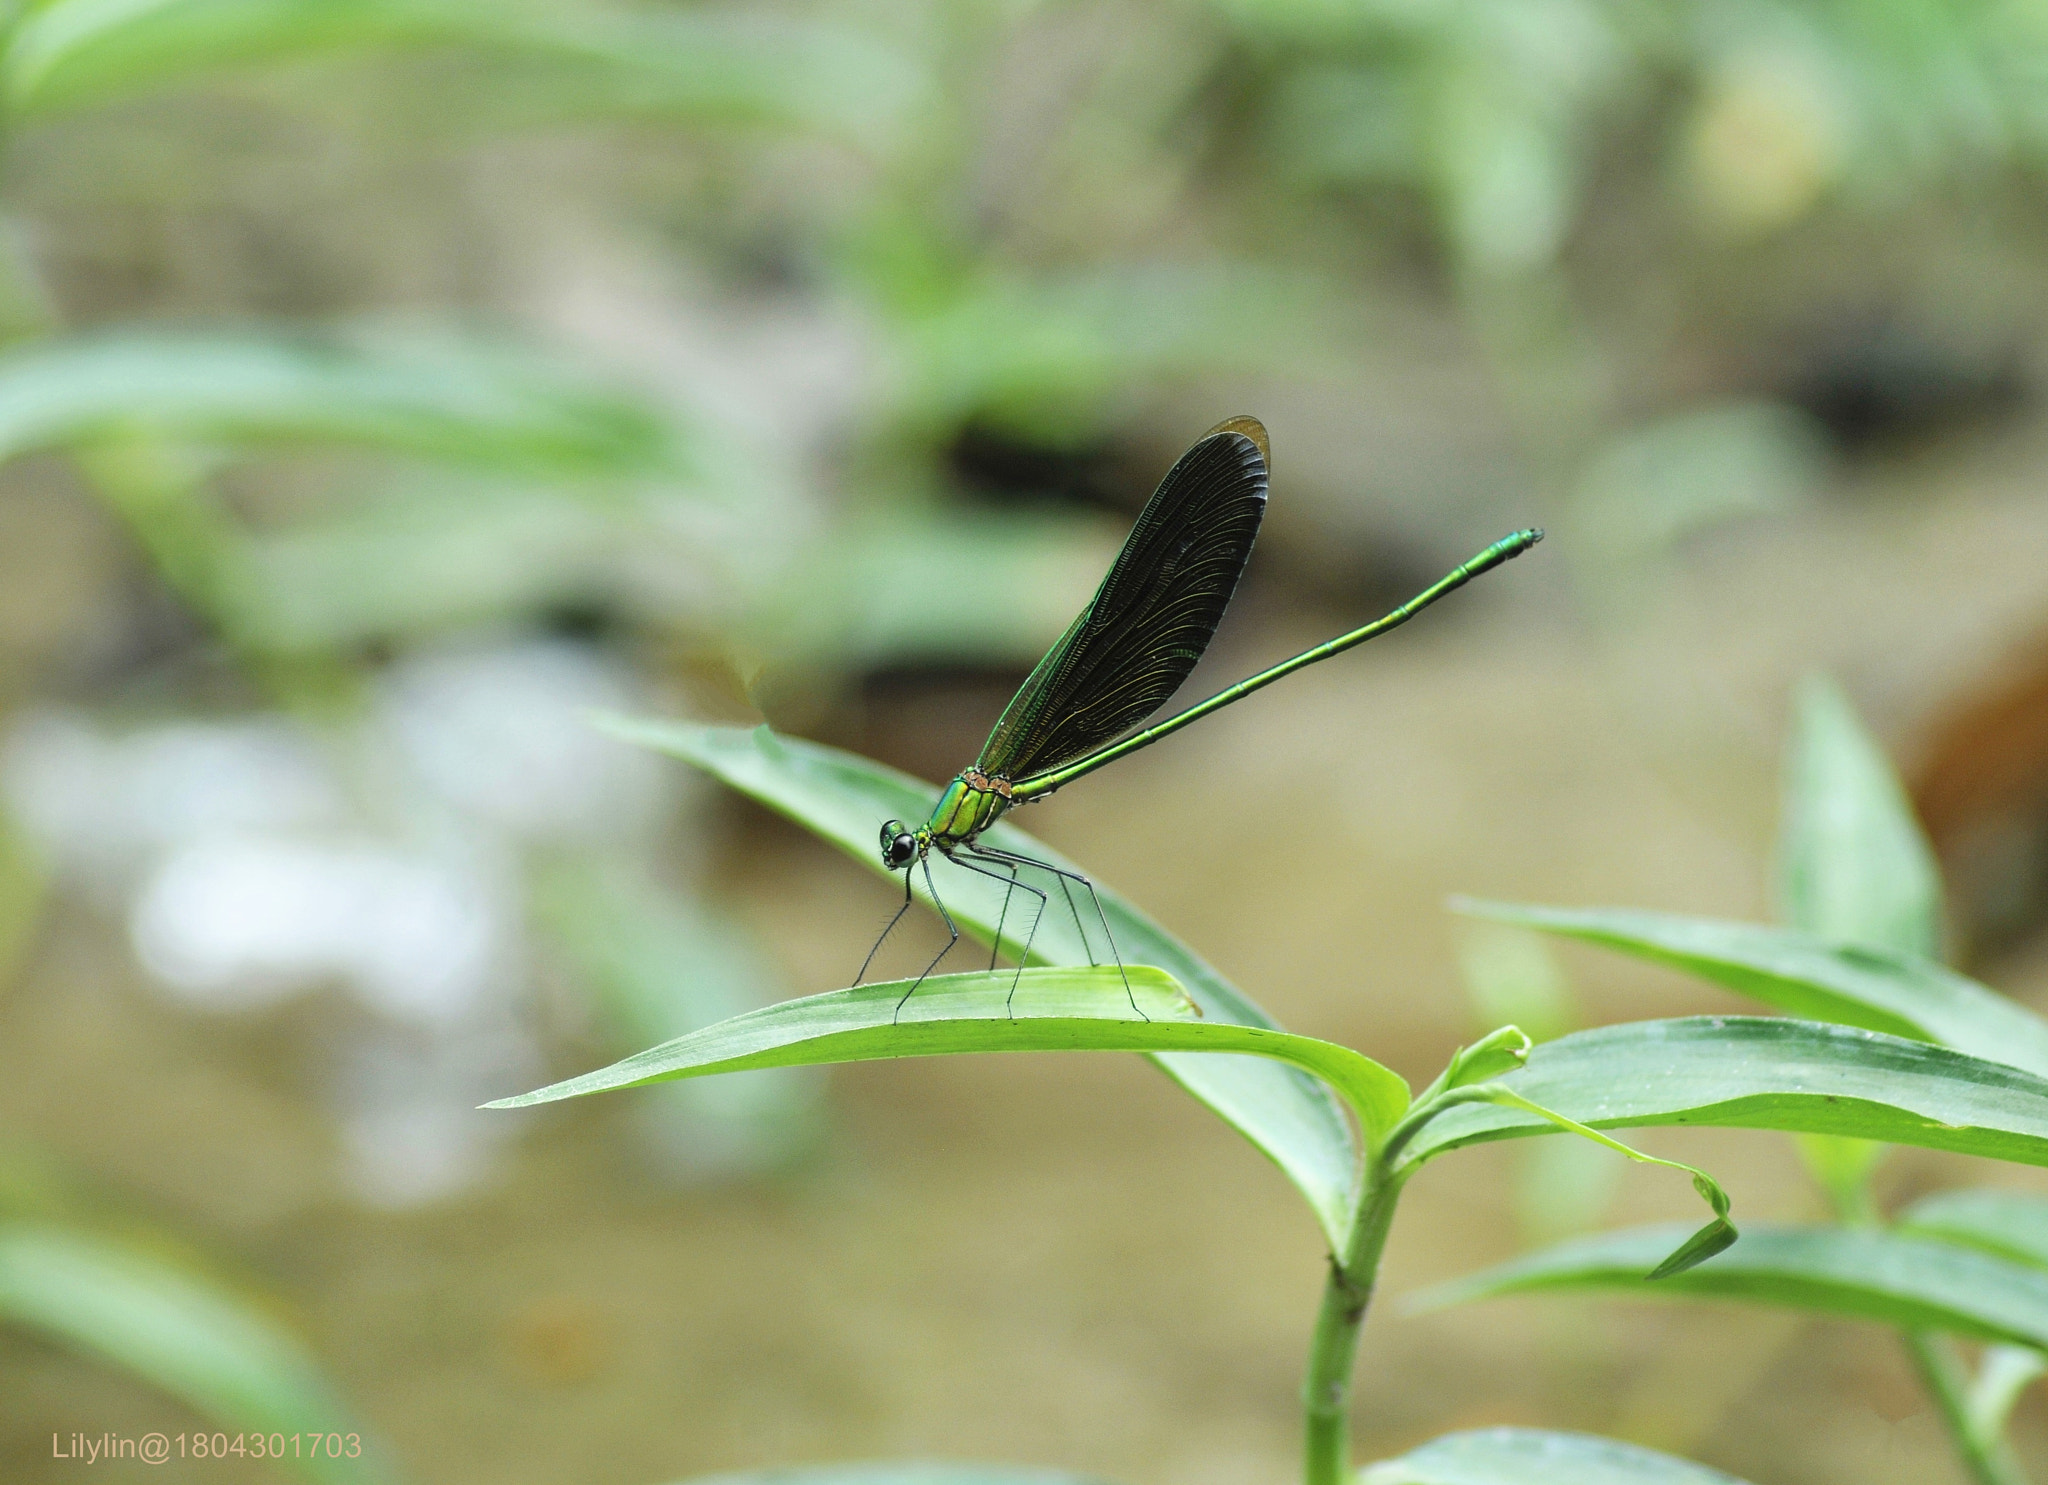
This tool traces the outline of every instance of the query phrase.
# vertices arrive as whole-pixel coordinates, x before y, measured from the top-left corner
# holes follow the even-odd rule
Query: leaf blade
[[[1895,770],[1837,686],[1823,676],[1813,676],[1802,685],[1797,702],[1798,719],[1788,773],[1779,855],[1779,893],[1782,916],[1794,927],[1823,938],[1879,945],[1932,960],[1941,957],[1942,895],[1938,867]]]
[[[884,874],[875,847],[879,824],[890,817],[923,819],[937,793],[932,786],[848,753],[773,734],[612,717],[601,722],[612,735],[678,756],[812,831],[877,873]],[[1341,1243],[1357,1180],[1359,1157],[1356,1141],[1335,1097],[1322,1083],[1302,1071],[1256,1058],[1162,1052],[1153,1058],[1178,1083],[1224,1118],[1281,1168],[1308,1200],[1330,1241]],[[1211,1021],[1277,1031],[1277,1024],[1206,962],[1098,881],[1096,889],[1126,964],[1155,964],[1181,983]],[[979,878],[957,871],[947,877],[946,902],[965,930],[986,937],[1000,912],[999,894]],[[1078,965],[1089,958],[1070,922],[1049,915],[1034,945],[1033,963]],[[1065,859],[1003,820],[987,836],[991,843],[1066,867]],[[1389,1072],[1379,1097],[1380,1106],[1407,1105],[1407,1087]]]
[[[1365,1467],[1358,1485],[1747,1485],[1738,1478],[1687,1460],[1612,1439],[1560,1431],[1504,1427],[1445,1434],[1397,1458]]]
[[[672,11],[459,0],[53,0],[35,7],[15,26],[0,56],[0,93],[23,119],[114,101],[236,68],[288,65],[326,57],[460,47],[498,64],[473,109],[521,123],[580,117],[671,119],[809,130],[879,154],[891,147],[929,102],[930,81],[909,57],[864,28],[732,8]]]
[[[2048,1197],[2029,1192],[1977,1188],[1936,1193],[1918,1202],[1897,1216],[1896,1223],[1901,1230],[1990,1252],[2010,1260],[2048,1270]]]
[[[1941,1047],[1841,1026],[1766,1017],[1694,1017],[1597,1028],[1537,1046],[1523,1069],[1498,1080],[1524,1097],[1596,1129],[1688,1124],[1828,1133],[1955,1151],[2048,1166],[2048,1078]],[[1490,1104],[1452,1108],[1428,1123],[1402,1155],[1406,1167],[1468,1144],[1545,1132],[1551,1127],[1535,1117]]]
[[[1177,982],[1154,966],[1134,965],[1121,972],[1114,967],[1040,967],[1022,972],[986,971],[862,985],[767,1006],[685,1035],[585,1074],[485,1105],[491,1108],[518,1108],[683,1078],[757,1069],[975,1052],[1109,1050],[1245,1054],[1287,1062],[1342,1092],[1368,1127],[1386,1115],[1379,1104],[1393,1075],[1350,1048],[1288,1033],[1202,1018]]]
[[[1874,1228],[1751,1225],[1737,1245],[1697,1267],[1648,1285],[1631,1265],[1654,1260],[1684,1231],[1683,1225],[1660,1225],[1578,1240],[1453,1281],[1416,1297],[1416,1304],[1430,1308],[1477,1299],[1550,1290],[1595,1290],[1661,1297],[1677,1295],[1737,1300],[1872,1321],[1908,1330],[1933,1329],[1988,1342],[2048,1347],[2048,1273],[1965,1247]]]
[[[30,343],[0,353],[0,461],[43,448],[138,435],[186,440],[255,443],[294,441],[344,442],[489,466],[541,465],[564,470],[649,472],[673,466],[672,430],[640,403],[568,373],[529,352],[485,340],[371,332],[283,334],[227,330],[103,332]]]
[[[693,1477],[676,1485],[1105,1485],[1098,1477],[1080,1475],[1060,1470],[1023,1466],[910,1460],[785,1467]]]
[[[1837,942],[1789,929],[1630,909],[1572,909],[1458,900],[1460,911],[1592,943],[1690,973],[1802,1017],[1926,1040],[2048,1076],[2048,1022],[1985,986],[1929,960],[1875,946]]]

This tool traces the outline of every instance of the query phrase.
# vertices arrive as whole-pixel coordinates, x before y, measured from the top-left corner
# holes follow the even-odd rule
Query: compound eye
[[[916,855],[916,837],[901,820],[892,820],[885,823],[880,834],[881,854],[886,866],[892,870],[909,865]]]

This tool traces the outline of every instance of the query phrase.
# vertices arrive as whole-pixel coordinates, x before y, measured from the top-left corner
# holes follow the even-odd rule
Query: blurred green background
[[[1323,1257],[1280,1177],[1135,1057],[977,1059],[685,1084],[520,1118],[472,1107],[768,1000],[844,984],[891,909],[889,890],[764,814],[588,729],[592,707],[773,723],[943,780],[970,760],[1006,696],[1087,595],[1154,480],[1205,427],[1251,411],[1273,432],[1274,501],[1252,569],[1190,697],[1367,618],[1514,525],[1546,524],[1550,543],[1420,623],[1096,777],[1025,822],[1165,922],[1283,1020],[1426,1079],[1453,1044],[1506,1017],[1535,1030],[1736,1005],[1680,980],[1457,922],[1449,892],[1762,917],[1789,694],[1809,671],[1834,673],[1903,763],[1951,875],[1956,951],[2003,990],[2048,1000],[2048,4],[1930,0],[1118,0],[598,6],[450,0],[49,0],[0,8],[0,1317],[0,1476],[72,1481],[51,1435],[190,1431],[258,1404],[117,1333],[37,1315],[38,1263],[118,1252],[230,1305],[306,1369],[298,1405],[353,1419],[396,1481],[636,1485],[743,1466],[894,1456],[1007,1459],[1186,1485],[1292,1477],[1298,1377]],[[1487,1421],[1608,1431],[1780,1485],[1946,1479],[1953,1467],[1904,1361],[1864,1329],[1759,1313],[1528,1300],[1417,1318],[1376,1314],[1359,1374],[1361,1458]],[[1549,1141],[1459,1156],[1415,1185],[1389,1254],[1392,1295],[1588,1223],[1692,1213],[1672,1183]],[[1819,1215],[1788,1148],[1762,1136],[1659,1130],[1645,1147],[1715,1168],[1749,1217]],[[278,1480],[272,1464],[93,1465],[107,1479]],[[1962,1161],[1906,1151],[1885,1172],[1894,1200],[1962,1179]],[[2048,1458],[2048,1416],[2030,1399],[2017,1437]],[[938,942],[928,921],[892,949],[906,967]]]

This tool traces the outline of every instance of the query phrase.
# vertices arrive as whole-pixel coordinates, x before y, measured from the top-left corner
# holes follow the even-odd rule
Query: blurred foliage
[[[279,1468],[328,1485],[364,1485],[393,1477],[378,1463],[379,1447],[354,1425],[300,1341],[245,1298],[179,1264],[69,1228],[12,1223],[0,1226],[0,1317],[104,1357],[157,1385],[231,1431],[285,1436],[339,1432],[352,1441],[352,1456],[337,1439],[334,1452],[279,1455]]]
[[[1890,760],[1833,681],[1815,675],[1801,687],[1788,757],[1779,847],[1779,904],[1786,930],[1613,909],[1481,908],[1495,918],[1581,938],[1693,973],[1789,1011],[1927,1042],[1975,1047],[1990,1065],[2034,1073],[2048,1065],[2048,1023],[2030,1009],[1941,966],[1942,884],[1934,855]],[[1749,1231],[1739,1255],[1717,1266],[1702,1287],[1689,1277],[1664,1292],[1708,1294],[1877,1319],[1895,1327],[1948,1431],[1961,1468],[1980,1485],[2022,1485],[2027,1477],[2006,1434],[2016,1398],[2044,1372],[2043,1336],[1999,1330],[2040,1288],[2040,1254],[2010,1236],[2042,1222],[2042,1198],[1989,1191],[1943,1192],[1888,1225],[1872,1181],[1891,1147],[1866,1127],[1798,1130],[1799,1148],[1837,1223]],[[1546,1287],[1593,1288],[1635,1276],[1665,1248],[1671,1229],[1646,1229],[1568,1242],[1447,1287],[1464,1297]],[[1957,1335],[1990,1343],[1973,1367],[1954,1346]]]
[[[54,691],[110,712],[282,708],[335,740],[391,663],[475,635],[572,626],[638,667],[650,687],[803,724],[881,669],[1027,666],[1094,583],[1108,536],[1040,456],[1069,461],[1092,498],[1127,498],[1157,454],[1252,396],[1290,401],[1352,455],[1280,461],[1290,503],[1346,554],[1319,569],[1355,576],[1393,549],[1463,553],[1474,513],[1565,518],[1598,617],[1623,619],[1687,542],[1727,519],[1772,519],[1825,492],[1836,461],[1875,437],[1995,405],[2039,341],[2037,179],[2048,134],[2048,7],[2035,0],[1736,0],[1628,6],[1605,0],[1158,0],[758,6],[466,0],[15,0],[0,13],[0,478],[82,491],[115,516],[155,581],[121,595],[123,635],[8,665],[8,698]],[[672,1037],[780,992],[772,962],[640,842],[602,874],[583,856],[532,855],[528,917],[618,1043]],[[779,1164],[813,1137],[810,1085],[755,1081],[722,1105],[674,1103],[702,1166]],[[1474,993],[1562,1033],[1575,1012],[1545,963],[1474,940]],[[0,964],[24,958],[47,884],[33,849],[0,823]],[[1812,766],[1856,771],[1856,736],[1821,696],[1808,711]],[[1838,931],[1837,893],[1787,857],[1787,912]],[[1858,827],[1804,785],[1798,828],[1842,862]],[[1014,458],[988,499],[959,457],[977,439]]]

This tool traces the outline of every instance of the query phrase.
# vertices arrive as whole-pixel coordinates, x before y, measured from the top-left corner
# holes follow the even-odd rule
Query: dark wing
[[[1032,672],[995,725],[976,766],[986,774],[1016,781],[1062,767],[1121,737],[1156,711],[1183,682],[1206,648],[1239,580],[1264,512],[1269,481],[1266,432],[1256,419],[1240,416],[1221,424],[1200,439],[1177,461],[1153,494],[1094,597]]]

